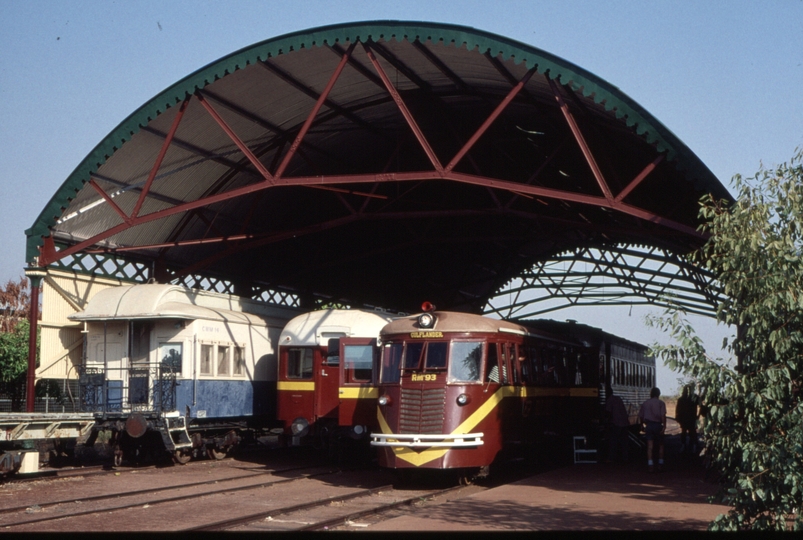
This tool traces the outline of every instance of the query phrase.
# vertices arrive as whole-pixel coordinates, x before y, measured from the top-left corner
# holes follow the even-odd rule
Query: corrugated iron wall
[[[82,325],[71,321],[67,317],[82,310],[88,301],[101,290],[126,284],[121,280],[58,270],[48,269],[48,276],[43,280],[42,291],[42,310],[40,352],[40,362],[36,374],[37,379],[43,378],[52,379],[77,379],[77,372],[73,367],[80,364],[83,353]]]

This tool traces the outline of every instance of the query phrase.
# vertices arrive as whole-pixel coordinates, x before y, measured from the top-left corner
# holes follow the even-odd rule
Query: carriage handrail
[[[138,412],[158,414],[174,410],[176,406],[177,373],[181,370],[176,366],[159,362],[155,363],[138,363],[125,367],[107,367],[97,364],[93,364],[77,366],[79,377],[79,401],[81,411],[106,414]]]

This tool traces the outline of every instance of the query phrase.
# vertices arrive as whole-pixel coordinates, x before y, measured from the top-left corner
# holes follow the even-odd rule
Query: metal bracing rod
[[[291,75],[266,59],[258,63],[263,68],[283,80],[297,90],[314,100],[319,100],[320,95]],[[387,138],[387,134],[372,124],[364,120],[355,114],[350,110],[327,98],[324,103],[328,108],[336,112],[353,123],[362,127],[384,138]],[[348,57],[350,60],[350,53]]]
[[[355,60],[352,56],[348,62],[350,66],[363,76],[368,81],[374,84],[377,88],[384,89],[385,87],[381,79],[378,77],[361,63]],[[339,44],[335,42],[329,49],[336,55],[341,57],[346,54],[346,50]]]
[[[211,116],[226,133],[235,144],[258,171],[262,176],[265,182],[273,184],[274,178],[250,149],[245,142],[240,139],[233,130],[223,119],[212,106],[204,97],[202,93],[198,91],[197,96],[199,101]]]
[[[125,193],[131,191],[141,190],[140,183],[129,184],[99,174],[95,172],[96,173],[90,173],[90,179],[98,180],[118,187],[117,193]],[[172,205],[176,205],[184,202],[182,200],[162,195],[152,191],[149,195],[152,199]],[[88,209],[92,203],[83,207],[84,209]]]
[[[360,215],[350,214],[344,217],[332,220],[300,229],[278,233],[263,235],[241,235],[249,238],[242,238],[242,240],[253,240],[246,245],[235,246],[218,252],[207,258],[181,270],[176,272],[175,276],[183,276],[191,274],[220,260],[247,249],[249,249],[299,236],[311,234],[333,228],[342,226],[360,219]]]
[[[546,158],[542,164],[538,166],[536,170],[531,174],[526,183],[527,185],[531,185],[538,177],[547,165],[551,163],[558,154],[565,146],[570,138],[568,136],[562,140]],[[517,193],[506,205],[507,208],[510,208],[519,196]]]
[[[506,295],[514,293],[519,294],[527,292],[547,291],[547,295],[541,296],[534,300],[530,299],[521,301],[511,302],[507,305],[514,307],[533,302],[547,301],[555,297],[580,298],[646,298],[653,302],[657,299],[667,298],[666,303],[677,303],[699,308],[704,305],[707,309],[713,309],[713,305],[704,298],[688,294],[668,296],[660,293],[665,289],[654,291],[648,290],[641,294],[620,285],[616,286],[609,284],[602,284],[587,288],[592,291],[610,289],[617,287],[617,292],[584,292],[580,294],[569,287],[566,291],[545,286],[518,287],[503,291],[492,298],[501,301]]]
[[[423,133],[405,103],[387,75],[371,49],[367,43],[363,43],[363,47],[369,59],[383,82],[387,91],[390,93],[408,125],[411,129],[419,143],[429,159],[432,165],[438,173],[443,173],[443,167]]]
[[[614,283],[596,283],[587,279],[582,285],[570,283],[563,288],[572,289],[592,290],[603,289],[630,290],[634,292],[639,292],[644,295],[649,294],[662,294],[668,290],[676,292],[683,298],[688,301],[711,304],[708,297],[702,290],[682,285],[685,280],[681,280],[664,283],[647,282],[641,281],[642,286],[637,288],[618,280]],[[500,291],[500,295],[531,290],[552,290],[555,286],[551,279],[548,284],[542,279],[524,286],[514,287]],[[589,278],[595,276],[583,276]]]
[[[419,75],[409,66],[391,51],[381,42],[369,40],[368,44],[396,70],[418,87],[429,94],[433,94],[433,89],[432,85]]]
[[[442,61],[425,45],[420,41],[416,39],[411,42],[412,46],[420,53],[445,76],[449,79],[465,94],[480,95],[478,91],[469,85],[464,81]]]
[[[602,173],[574,117],[569,110],[554,80],[545,76],[554,94],[560,109],[576,140],[599,186],[602,191],[605,198],[610,201],[615,200]]]
[[[262,118],[253,114],[225,98],[208,89],[204,89],[203,93],[207,100],[213,100],[217,105],[229,110],[237,115],[274,134],[275,137],[267,139],[268,143],[262,150],[263,154],[276,147],[284,146],[287,141],[292,138],[289,131],[285,130]],[[309,143],[305,143],[304,147],[323,156],[327,159],[335,160],[337,156],[330,154],[325,150]]]
[[[559,286],[553,283],[546,284],[542,282],[524,287],[515,287],[502,291],[500,295],[517,292],[518,293],[533,290],[545,290],[553,293],[557,290],[575,290],[588,291],[602,289],[620,290],[614,296],[628,295],[645,296],[649,295],[660,296],[667,291],[678,292],[677,298],[681,298],[687,301],[708,304],[708,300],[700,290],[683,286],[677,283],[666,283],[653,287],[654,282],[641,282],[641,286],[637,288],[620,281],[613,283],[594,283],[589,280],[581,284],[565,283]],[[587,293],[583,292],[582,296],[592,296],[596,293]],[[578,293],[567,293],[563,292],[559,294],[566,294],[581,295]],[[610,292],[600,296],[611,296]],[[621,291],[631,291],[627,293]]]
[[[606,306],[650,306],[668,308],[675,308],[680,307],[688,313],[708,317],[715,317],[715,313],[691,306],[680,306],[676,304],[660,302],[661,301],[652,302],[642,299],[638,301],[595,302],[583,302],[569,303],[562,305],[552,306],[546,309],[529,311],[524,313],[523,315],[517,314],[515,320],[524,320],[571,307]],[[506,308],[493,309],[496,312],[505,311]],[[535,302],[528,305],[535,306],[539,302]],[[514,310],[509,310],[519,312],[523,309],[518,309]],[[503,317],[513,319],[513,316]]]
[[[90,179],[89,183],[95,190],[123,220],[125,224],[130,225],[132,221],[130,217],[123,211],[103,189],[96,183],[94,179]]]
[[[502,101],[483,123],[444,169],[446,173],[450,172],[460,161],[463,157],[474,145],[490,126],[507,107],[527,83],[536,71],[536,68],[531,68],[520,81],[516,84]]]
[[[700,283],[691,276],[678,279],[677,274],[650,271],[646,269],[628,274],[612,272],[607,274],[605,269],[616,269],[611,264],[600,265],[598,272],[575,272],[570,275],[587,278],[594,276],[607,277],[615,279],[620,282],[630,282],[631,280],[641,283],[648,283],[663,286],[668,286],[672,285],[680,290],[687,290],[690,292],[696,292],[702,296],[708,296],[702,291],[716,290],[716,285],[711,282],[704,282]],[[542,267],[543,271],[536,274],[527,274],[518,277],[522,279],[528,278],[534,281],[542,281],[555,275]],[[681,286],[673,285],[672,284],[685,282],[690,283],[694,286],[687,289]],[[655,278],[664,278],[666,281],[659,281]],[[638,277],[641,275],[645,275],[650,277]],[[555,283],[553,278],[549,281]],[[583,262],[581,258],[577,262]]]
[[[616,250],[596,248],[591,249],[598,249],[602,254],[611,253],[619,254],[624,257],[631,257],[635,259],[640,259],[639,267],[641,271],[660,275],[671,278],[676,276],[678,272],[665,273],[661,271],[665,265],[670,264],[678,267],[679,269],[692,275],[708,276],[713,279],[713,275],[703,269],[694,266],[680,258],[664,258],[653,256],[653,251],[646,253],[629,250]],[[571,261],[582,261],[596,264],[599,260],[586,248],[574,252],[569,255],[559,255],[549,259],[546,263],[557,263]],[[606,266],[616,267],[625,270],[632,269],[634,265],[626,264],[618,265],[613,262],[608,262]],[[647,262],[654,262],[661,265],[661,269],[640,268]]]
[[[649,164],[632,180],[628,186],[618,194],[614,200],[616,203],[620,202],[636,187],[662,162],[664,158],[664,154],[659,154],[658,157]]]
[[[186,98],[181,104],[156,159],[149,175],[131,214],[131,218],[136,218],[150,190],[152,184],[161,165],[169,147],[172,142],[180,123],[187,108],[190,98]]]
[[[276,185],[267,181],[241,187],[219,194],[188,202],[136,218],[127,223],[120,224],[77,244],[57,252],[51,236],[45,237],[45,243],[40,250],[40,264],[45,265],[82,250],[131,227],[194,209],[254,193]],[[443,176],[444,179],[514,192],[519,192],[542,197],[581,203],[595,206],[610,207],[609,201],[599,197],[500,180],[451,171]],[[280,185],[289,186],[304,186],[392,182],[431,180],[438,177],[431,170],[421,172],[409,172],[302,177],[284,178]],[[694,228],[657,216],[651,213],[620,202],[616,207],[617,210],[684,233],[697,238],[706,237]]]
[[[330,93],[348,61],[356,44],[356,42],[351,45],[346,53],[341,59],[323,91],[308,116],[287,153],[276,171],[275,178],[281,178],[289,163],[305,136],[311,125]]]

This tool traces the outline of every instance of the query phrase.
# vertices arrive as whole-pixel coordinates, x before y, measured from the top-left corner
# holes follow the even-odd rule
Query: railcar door
[[[86,390],[95,395],[94,402],[101,406],[103,411],[120,411],[125,407],[124,388],[127,383],[127,377],[125,371],[125,364],[128,324],[118,321],[105,321],[101,324],[94,325],[88,337],[87,368],[104,375],[96,380],[97,384]]]
[[[315,351],[318,356],[315,362],[316,367],[314,375],[315,381],[314,411],[316,418],[337,418],[339,401],[340,365],[341,361],[340,352],[340,338],[329,338],[326,349]]]
[[[377,339],[361,338],[340,338],[340,377],[338,417],[340,426],[368,425],[372,427],[376,422],[376,411],[378,392],[376,383],[378,360]]]

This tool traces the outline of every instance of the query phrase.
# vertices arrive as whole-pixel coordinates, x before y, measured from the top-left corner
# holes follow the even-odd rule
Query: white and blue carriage
[[[145,284],[112,288],[101,291],[90,300],[84,311],[70,316],[71,320],[84,323],[85,341],[80,380],[82,410],[95,413],[97,421],[93,436],[103,430],[111,430],[116,464],[125,459],[134,461],[153,451],[169,451],[177,462],[187,462],[193,455],[206,454],[219,459],[246,433],[270,426],[275,417],[278,338],[286,322],[299,312],[294,309],[268,305],[241,297],[188,289],[175,285]]]

